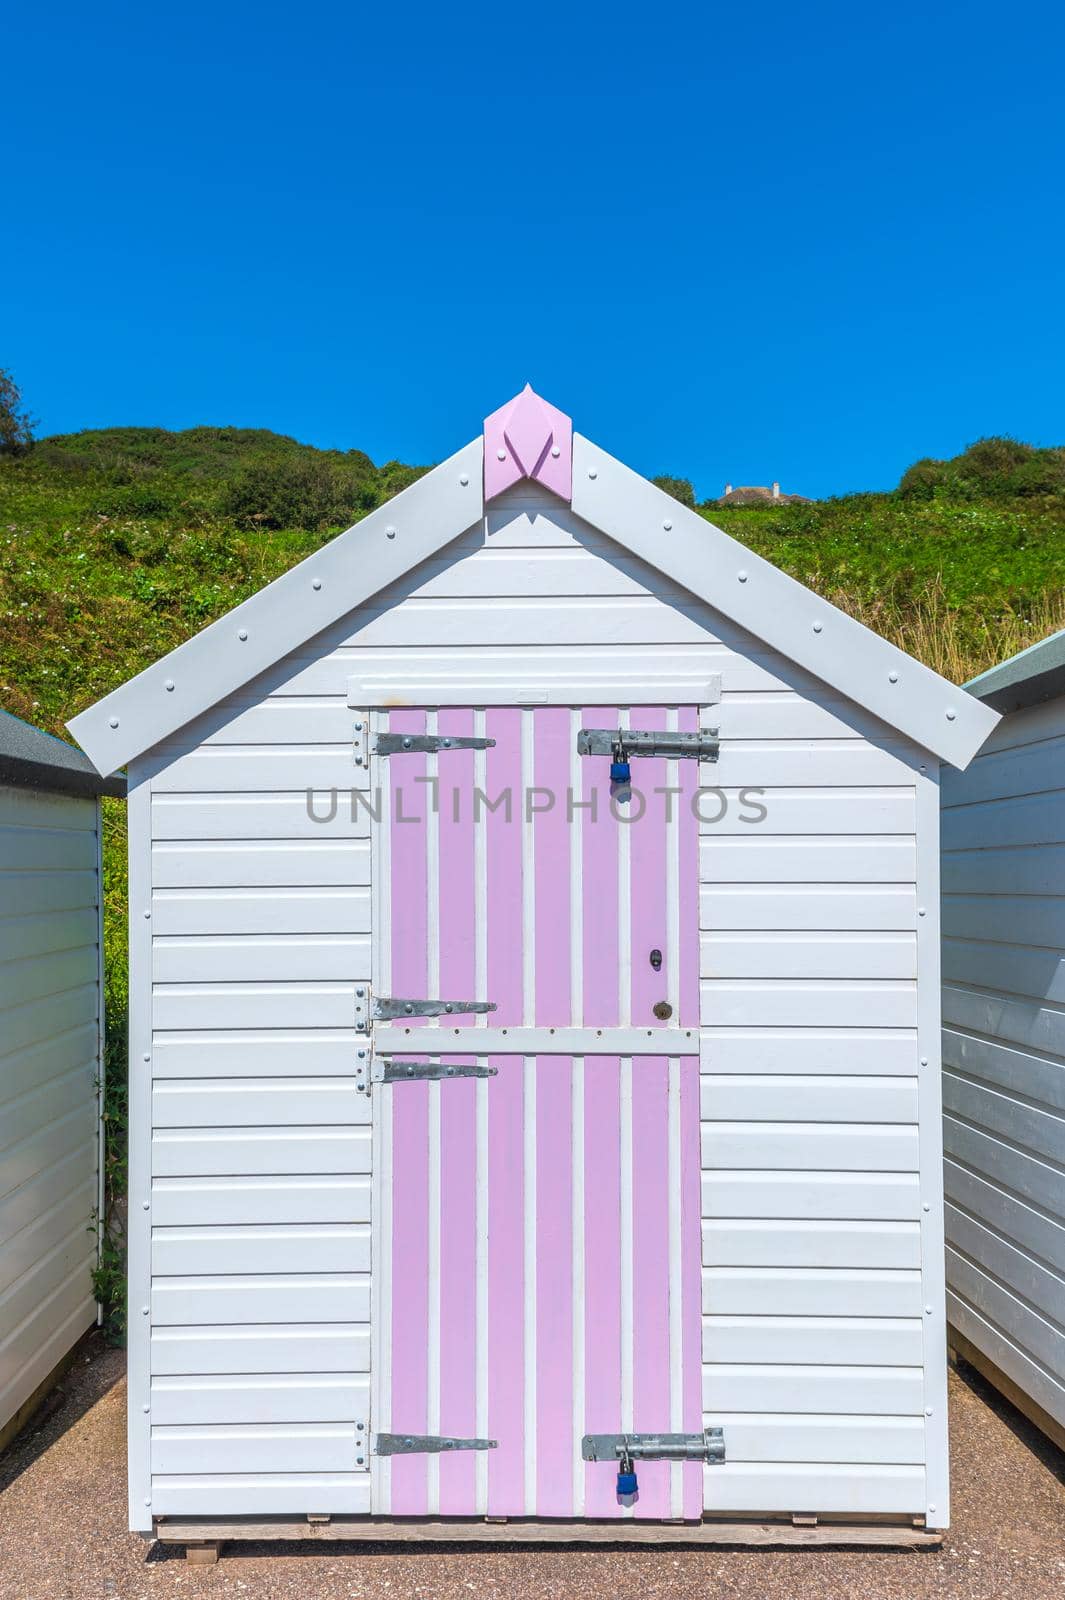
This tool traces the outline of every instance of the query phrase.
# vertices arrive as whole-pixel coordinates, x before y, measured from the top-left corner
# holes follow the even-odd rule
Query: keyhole
[[[653,970],[657,972],[661,969],[663,959],[661,950],[656,948],[651,950],[649,957],[650,964]]]

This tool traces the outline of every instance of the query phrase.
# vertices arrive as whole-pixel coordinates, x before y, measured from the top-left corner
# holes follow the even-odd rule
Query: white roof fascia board
[[[575,432],[572,509],[579,517],[630,550],[781,653],[946,762],[964,770],[999,721],[998,714],[828,602]]]
[[[483,515],[483,438],[478,438],[270,584],[66,724],[101,774],[112,773],[236,690],[467,530]]]

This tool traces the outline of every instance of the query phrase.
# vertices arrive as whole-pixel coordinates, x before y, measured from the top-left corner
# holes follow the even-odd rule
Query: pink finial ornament
[[[528,383],[521,393],[486,419],[484,427],[485,501],[489,500],[523,479],[533,479],[567,501],[572,498],[572,420],[537,395]]]

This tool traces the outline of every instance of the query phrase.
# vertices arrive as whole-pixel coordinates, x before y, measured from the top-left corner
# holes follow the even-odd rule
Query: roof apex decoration
[[[528,383],[520,393],[486,419],[484,426],[484,499],[489,501],[517,482],[527,479],[536,481],[568,502],[572,494],[572,445],[573,431],[571,418],[538,396]]]

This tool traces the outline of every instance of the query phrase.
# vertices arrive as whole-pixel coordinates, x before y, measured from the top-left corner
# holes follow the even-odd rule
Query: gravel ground
[[[404,1554],[391,1547],[336,1545],[230,1545],[214,1567],[190,1567],[170,1548],[148,1545],[125,1530],[123,1356],[94,1340],[48,1409],[0,1459],[0,1597],[4,1600],[148,1600],[159,1595],[240,1596],[244,1600],[403,1600],[420,1595],[432,1600],[519,1595],[525,1600],[586,1595],[656,1597],[712,1595],[718,1600],[851,1600],[1004,1600],[1061,1600],[1065,1593],[1065,1459],[969,1369],[951,1375],[954,1526],[940,1551],[858,1551],[486,1549],[423,1548]]]

